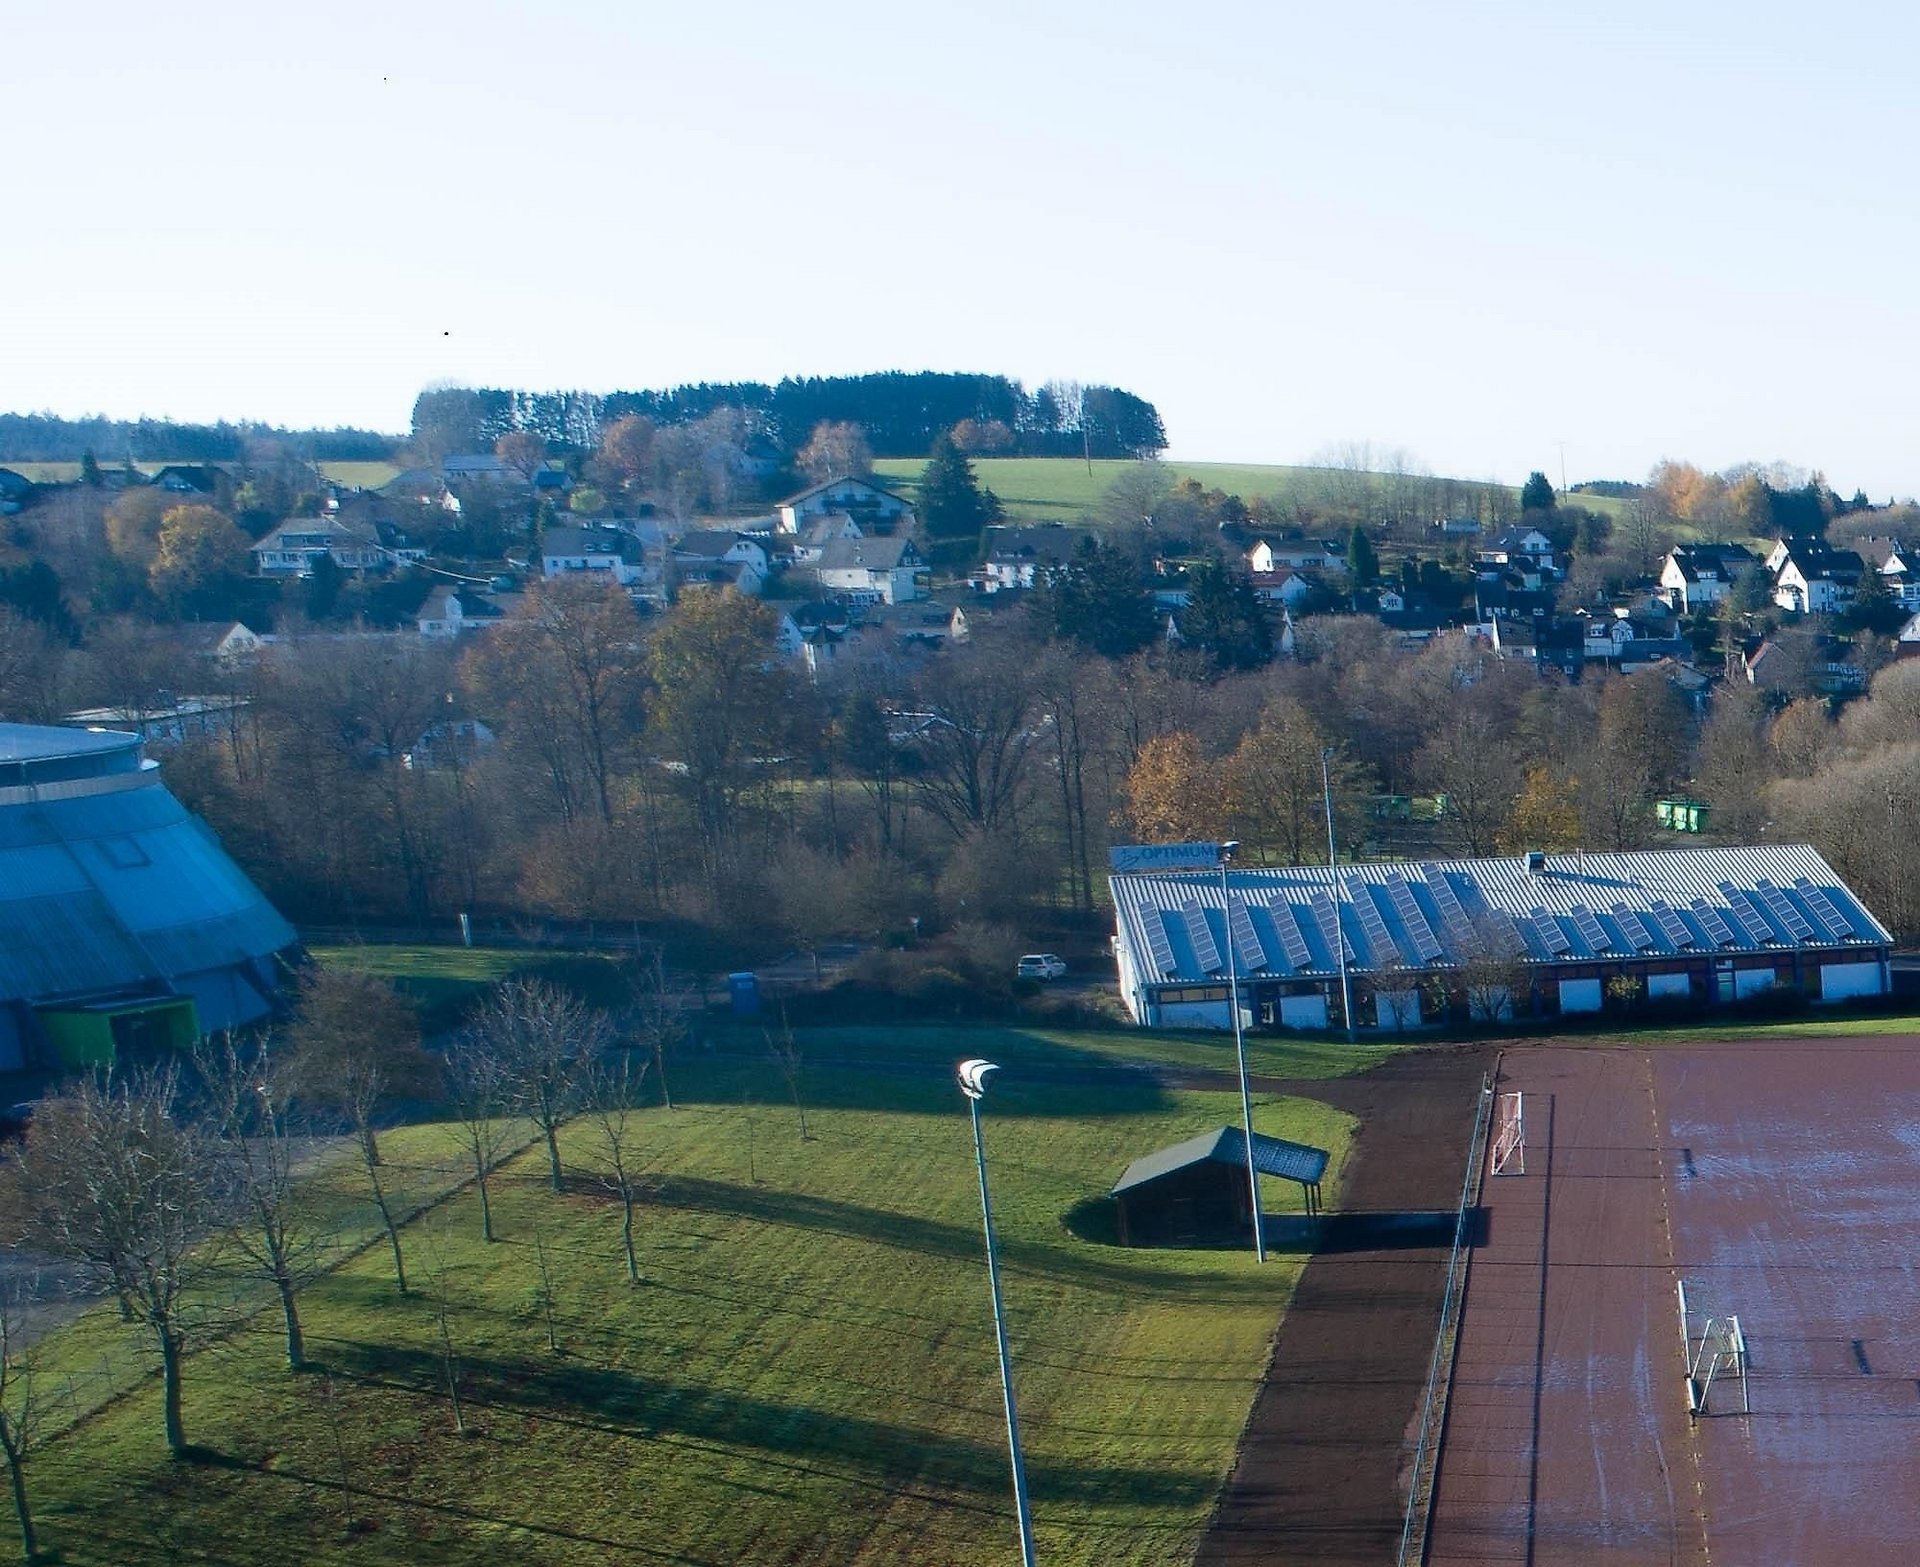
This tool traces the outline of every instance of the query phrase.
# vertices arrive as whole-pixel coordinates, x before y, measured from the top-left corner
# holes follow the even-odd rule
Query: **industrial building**
[[[167,791],[138,733],[0,724],[0,1070],[107,1062],[123,1051],[186,1044],[205,1033],[255,1022],[271,1014],[298,936],[224,852],[210,830]]]
[[[1353,1027],[1396,1031],[1429,1023],[1594,1013],[1614,998],[1719,1006],[1783,986],[1821,1003],[1886,993],[1892,936],[1811,846],[1796,844],[1308,867],[1228,866],[1223,877],[1218,845],[1190,844],[1115,848],[1110,883],[1116,916],[1114,947],[1122,995],[1143,1026],[1229,1028],[1229,993],[1237,982],[1243,1022],[1253,1027]]]

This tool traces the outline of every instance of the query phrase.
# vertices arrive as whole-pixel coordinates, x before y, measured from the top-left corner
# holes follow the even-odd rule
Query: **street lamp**
[[[1251,1214],[1256,1261],[1264,1264],[1264,1241],[1262,1232],[1260,1195],[1254,1149],[1250,1091],[1237,982],[1237,950],[1234,942],[1228,898],[1228,867],[1240,846],[1237,840],[1230,840],[1219,844],[1219,866],[1227,953],[1231,1020],[1237,1057]]]
[[[1356,1039],[1347,955],[1347,945],[1339,923],[1338,900],[1330,900],[1334,919],[1334,944],[1339,967],[1346,1031],[1350,1044]],[[1327,827],[1329,862],[1330,871],[1337,867],[1334,817],[1330,785],[1330,762],[1335,753],[1331,746],[1322,748],[1323,798]]]
[[[1021,1449],[989,1195],[980,1116],[980,1102],[984,1095],[987,1075],[999,1069],[996,1063],[974,1057],[958,1064],[958,1083],[969,1102],[979,1184],[1003,1399],[1021,1547],[1022,1567],[1033,1567],[1035,1559],[1029,1502]]]

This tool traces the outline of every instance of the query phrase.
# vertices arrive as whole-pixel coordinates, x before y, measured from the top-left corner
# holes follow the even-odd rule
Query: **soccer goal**
[[[1490,1171],[1492,1175],[1525,1174],[1524,1095],[1516,1091],[1501,1094],[1497,1102],[1493,1137],[1490,1144]]]
[[[1693,1420],[1712,1412],[1711,1402],[1715,1389],[1730,1382],[1738,1386],[1738,1414],[1750,1413],[1747,1347],[1738,1315],[1719,1310],[1704,1300],[1697,1289],[1690,1295],[1685,1279],[1676,1281],[1689,1417]]]

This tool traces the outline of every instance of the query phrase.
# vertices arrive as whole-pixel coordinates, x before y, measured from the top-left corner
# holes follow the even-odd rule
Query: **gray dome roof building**
[[[104,1063],[123,1051],[188,1044],[202,1034],[256,1022],[270,1014],[298,935],[219,845],[211,830],[170,795],[136,733],[0,723],[0,1069]]]

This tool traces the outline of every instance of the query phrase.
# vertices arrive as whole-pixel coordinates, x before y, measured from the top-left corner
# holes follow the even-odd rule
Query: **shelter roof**
[[[1247,1146],[1241,1129],[1226,1125],[1133,1160],[1110,1192],[1116,1196],[1199,1164],[1212,1163],[1245,1167]],[[1257,1133],[1253,1137],[1253,1163],[1261,1173],[1310,1185],[1321,1182],[1330,1157],[1326,1151]]]

